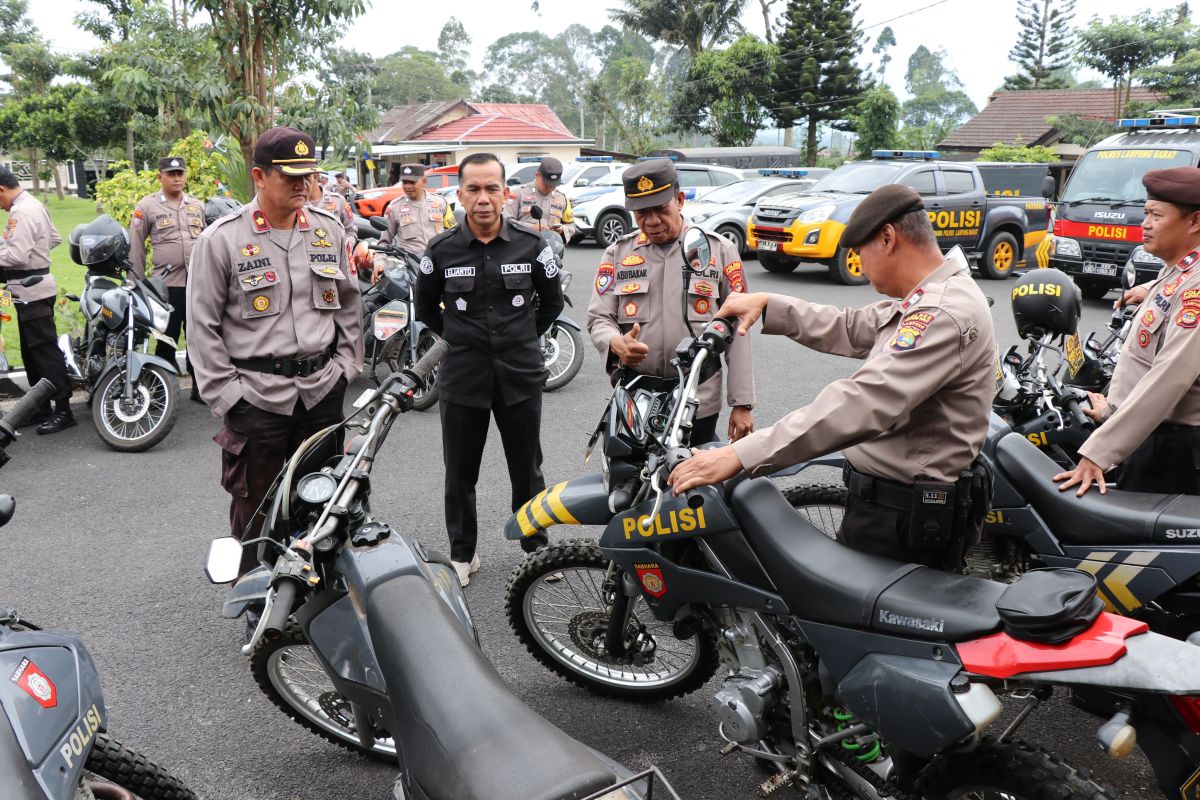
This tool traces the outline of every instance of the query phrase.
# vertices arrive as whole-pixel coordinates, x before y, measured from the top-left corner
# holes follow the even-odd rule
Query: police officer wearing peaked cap
[[[548,228],[559,234],[565,242],[570,242],[576,232],[570,201],[558,187],[562,179],[563,165],[557,158],[547,157],[541,161],[535,175],[534,180],[513,189],[505,211],[514,219],[531,224],[538,229]],[[532,210],[534,206],[541,207],[542,215],[540,220],[533,219]]]
[[[505,192],[504,167],[492,153],[477,153],[464,158],[459,167],[458,199],[466,214],[463,224],[432,239],[422,260],[415,298],[417,317],[449,342],[450,351],[441,364],[437,375],[446,477],[444,499],[452,562],[464,587],[478,567],[475,489],[490,420],[494,417],[501,436],[511,484],[511,509],[515,511],[545,486],[541,468],[540,427],[545,366],[539,339],[564,307],[557,260],[540,235],[503,214]],[[545,534],[521,541],[528,552],[546,543]]]
[[[1200,319],[1200,174],[1195,166],[1148,171],[1142,180],[1147,192],[1142,230],[1145,250],[1167,262],[1154,281],[1127,292],[1122,302],[1139,304],[1134,316],[1134,326],[1122,347],[1107,396],[1090,394],[1093,408],[1085,412],[1102,423],[1080,449],[1081,458],[1076,469],[1054,476],[1063,491],[1077,486],[1080,497],[1095,483],[1103,494],[1107,489],[1104,473],[1118,464],[1123,465],[1118,485],[1123,490],[1164,493],[1200,494]]]
[[[380,236],[380,244],[392,243],[419,258],[423,255],[430,240],[445,230],[454,226],[454,215],[445,199],[426,190],[425,165],[419,163],[403,164],[400,169],[400,180],[404,194],[391,202],[386,213],[387,228]],[[381,252],[374,255],[376,277],[382,271],[385,257]]]
[[[858,309],[840,309],[776,294],[733,295],[718,313],[738,317],[740,335],[762,316],[765,333],[785,335],[814,350],[866,360],[853,375],[827,385],[811,404],[725,448],[700,452],[673,471],[669,481],[676,492],[725,480],[744,469],[758,476],[840,449],[850,464],[843,472],[849,495],[838,540],[860,551],[953,571],[961,570],[964,551],[977,540],[990,495],[990,478],[978,457],[988,430],[997,354],[991,314],[986,299],[973,280],[961,249],[942,255],[919,194],[907,187],[891,184],[873,192],[856,208],[842,235],[843,244],[858,249],[864,272],[876,290],[892,298]]]
[[[363,349],[358,284],[351,278],[341,222],[320,209],[306,207],[310,175],[319,171],[312,138],[296,129],[280,127],[265,131],[254,148],[252,174],[258,195],[244,207],[214,222],[200,237],[193,252],[188,289],[188,337],[200,394],[223,424],[215,439],[222,451],[221,484],[231,496],[230,520],[233,536],[257,538],[258,508],[283,464],[305,438],[341,420],[345,389],[362,371]],[[256,565],[256,548],[245,548],[242,561],[243,573]]]

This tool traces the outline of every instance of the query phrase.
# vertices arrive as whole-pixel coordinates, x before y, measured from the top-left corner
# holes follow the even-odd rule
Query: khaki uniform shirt
[[[967,262],[957,247],[905,301],[887,300],[859,309],[838,309],[771,294],[764,320],[764,332],[785,335],[810,348],[832,354],[867,359],[855,374],[826,386],[809,406],[792,412],[771,427],[757,431],[732,445],[747,470],[758,476],[808,459],[841,449],[853,467],[865,473],[911,485],[918,476],[953,483],[979,453],[987,435],[998,353],[987,300],[970,276]]]
[[[1159,424],[1165,422],[1188,426],[1200,426],[1200,336],[1195,331],[1200,321],[1200,249],[1190,253],[1177,264],[1163,269],[1156,280],[1150,284],[1146,300],[1138,307],[1129,336],[1123,345],[1108,395],[1109,405],[1104,424],[1096,428],[1079,452],[1106,471],[1127,458]]]
[[[27,191],[22,191],[15,197],[0,239],[0,268],[9,273],[9,278],[13,281],[8,287],[16,303],[28,302],[57,296],[57,287],[53,276],[48,274],[38,283],[30,287],[22,287],[16,284],[23,276],[17,273],[46,269],[50,267],[49,251],[60,244],[62,239],[52,222],[44,205]]]
[[[570,242],[576,233],[573,214],[569,200],[561,190],[555,189],[548,195],[544,195],[539,192],[534,181],[514,188],[505,209],[506,213],[513,219],[535,225],[539,222],[533,219],[530,210],[536,205],[542,209],[543,216],[540,222],[543,229],[561,226],[561,234],[566,242]]]
[[[420,258],[424,253],[429,242],[433,237],[454,226],[454,216],[445,200],[440,196],[427,191],[421,200],[413,201],[403,194],[392,202],[387,211],[387,229],[380,235],[380,244],[387,244],[394,241],[398,246]]]
[[[326,190],[321,199],[308,205],[320,209],[333,216],[342,224],[347,239],[351,244],[351,250],[357,239],[357,229],[351,208],[344,196],[331,190]]]
[[[154,274],[162,278],[167,287],[181,288],[187,285],[187,269],[194,244],[205,226],[204,205],[199,199],[184,193],[178,203],[168,200],[164,194],[156,193],[142,198],[135,208],[130,226],[130,260],[133,274],[140,279],[145,279],[146,250],[145,242],[148,237],[153,250],[152,261]]]
[[[587,328],[595,346],[607,360],[610,369],[619,363],[609,350],[611,338],[629,332],[635,322],[640,324],[639,340],[650,348],[646,359],[633,370],[645,374],[674,379],[676,373],[670,362],[680,341],[691,333],[682,316],[683,262],[679,239],[665,246],[653,245],[644,233],[636,232],[623,237],[607,249],[598,269],[587,313]],[[713,256],[703,273],[691,276],[687,290],[687,317],[697,335],[714,317],[723,300],[733,292],[746,291],[741,261],[734,247],[724,237],[707,233]],[[731,406],[755,404],[755,391],[750,337],[735,336],[727,354],[728,378],[727,402]],[[697,419],[721,412],[721,371],[699,386]]]
[[[272,230],[256,199],[241,209],[217,221],[201,235],[194,252],[187,290],[187,339],[199,391],[215,416],[221,417],[241,398],[270,413],[291,415],[299,399],[310,409],[323,399],[341,376],[352,382],[362,370],[363,352],[358,285],[349,268],[342,228],[334,218],[317,209],[302,209],[292,230]],[[288,377],[237,368],[231,359],[270,358],[308,358],[337,346],[332,359],[323,369],[307,377]]]

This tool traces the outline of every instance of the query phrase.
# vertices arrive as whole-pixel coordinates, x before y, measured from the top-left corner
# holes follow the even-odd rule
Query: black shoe
[[[46,410],[39,413],[22,423],[19,427],[21,428],[25,428],[33,426],[39,426],[53,416],[54,412],[49,410]]]
[[[76,426],[77,422],[72,412],[68,410],[55,412],[48,417],[37,427],[36,432],[40,435],[56,433],[65,429]]]

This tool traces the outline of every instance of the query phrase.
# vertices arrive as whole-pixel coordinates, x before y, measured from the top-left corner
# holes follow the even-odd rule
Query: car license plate
[[[1075,377],[1083,366],[1084,362],[1084,356],[1082,347],[1079,338],[1077,334],[1073,334],[1065,340],[1065,356],[1068,363],[1070,377]]]
[[[758,243],[758,249],[773,252],[778,250],[778,243],[773,241],[760,240]]]
[[[1082,271],[1084,274],[1101,275],[1115,277],[1118,272],[1118,266],[1114,264],[1109,264],[1088,261],[1083,264]]]

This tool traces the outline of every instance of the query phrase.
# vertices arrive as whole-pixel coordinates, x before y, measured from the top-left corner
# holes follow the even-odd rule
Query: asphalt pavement
[[[0,532],[0,602],[45,627],[80,632],[99,666],[113,735],[172,770],[205,800],[332,800],[336,798],[389,798],[396,770],[326,743],[285,717],[256,688],[240,650],[244,625],[218,616],[225,588],[209,584],[202,573],[208,541],[227,532],[227,497],[219,485],[218,421],[204,407],[185,401],[177,425],[166,440],[145,454],[120,454],[103,446],[82,406],[79,427],[47,438],[28,434],[12,446],[0,489],[17,497],[16,518]],[[498,436],[493,428],[484,459],[478,495],[481,569],[466,589],[484,651],[520,699],[569,733],[634,768],[657,764],[687,800],[753,797],[760,777],[745,756],[718,757],[720,741],[709,706],[716,683],[682,699],[650,706],[597,698],[547,672],[526,654],[504,620],[502,589],[523,554],[500,534],[508,515],[509,486]],[[445,550],[438,413],[411,413],[398,422],[373,473],[373,506],[382,519],[416,534],[426,545]],[[757,336],[754,345],[758,387],[757,422],[762,427],[811,400],[826,384],[855,370],[856,361],[809,352],[781,337]],[[570,385],[545,397],[542,437],[547,483],[580,475],[585,443],[610,392],[597,353],[589,348],[583,370]],[[1121,763],[1100,755],[1093,738],[1098,722],[1060,704],[1037,712],[1021,731],[1022,737],[1041,742],[1118,788],[1121,798],[1159,797],[1141,753]],[[870,287],[836,286],[825,269],[808,265],[788,275],[769,275],[751,258],[745,269],[749,287],[836,305],[863,305],[879,298]],[[581,322],[601,249],[587,244],[568,248],[566,266],[574,273],[575,319]],[[1017,341],[1005,283],[980,280],[980,286],[997,301],[993,312],[1002,349]],[[1081,331],[1100,330],[1108,317],[1107,303],[1086,301]],[[554,538],[596,535],[596,530],[555,528]]]

